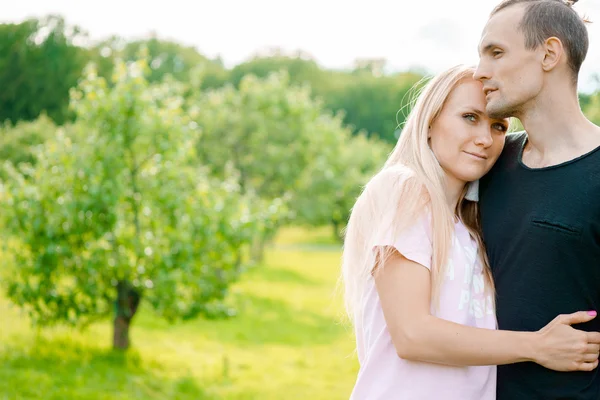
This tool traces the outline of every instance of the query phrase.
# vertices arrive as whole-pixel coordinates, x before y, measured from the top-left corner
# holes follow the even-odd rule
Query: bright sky
[[[302,50],[312,55],[320,65],[330,68],[349,68],[357,58],[386,58],[390,70],[403,70],[413,66],[436,72],[458,63],[476,63],[479,37],[489,13],[499,0],[371,0],[359,2],[348,0],[253,0],[171,0],[167,1],[115,0],[94,1],[70,0],[5,0],[0,3],[0,22],[16,22],[30,16],[41,16],[54,13],[63,15],[67,23],[79,25],[90,33],[93,40],[115,34],[128,38],[144,36],[152,31],[163,37],[194,46],[202,53],[210,57],[221,56],[228,67],[242,62],[257,51],[278,47],[288,51]],[[580,0],[575,9],[597,22],[588,26],[591,44],[588,57],[582,69],[581,90],[590,91],[599,87],[593,79],[593,74],[600,74],[600,2],[596,0]]]

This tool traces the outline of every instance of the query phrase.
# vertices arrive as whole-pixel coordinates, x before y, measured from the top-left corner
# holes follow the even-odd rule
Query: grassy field
[[[279,238],[276,245],[267,252],[265,265],[252,270],[235,286],[231,300],[239,310],[239,315],[229,320],[217,321],[197,320],[172,326],[157,318],[143,306],[133,325],[131,333],[133,348],[126,354],[111,352],[111,330],[109,321],[98,324],[83,332],[61,329],[35,331],[5,299],[0,298],[0,399],[88,400],[113,399],[292,399],[331,400],[348,398],[356,375],[357,363],[353,351],[353,338],[349,327],[340,323],[341,301],[335,291],[340,257],[339,246],[331,243],[329,230],[316,231],[309,234],[299,229],[287,229]]]

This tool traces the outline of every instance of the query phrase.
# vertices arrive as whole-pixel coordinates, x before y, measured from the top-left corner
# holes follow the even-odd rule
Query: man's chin
[[[514,109],[500,104],[488,103],[486,107],[486,112],[490,118],[497,119],[503,119],[507,118],[514,117]]]

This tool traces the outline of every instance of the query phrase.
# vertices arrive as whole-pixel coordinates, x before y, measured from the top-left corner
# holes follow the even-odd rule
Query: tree
[[[322,69],[314,60],[278,54],[274,54],[269,56],[257,56],[247,61],[237,65],[232,69],[229,75],[229,81],[237,88],[245,77],[251,75],[261,79],[265,79],[274,73],[285,72],[291,84],[298,86],[309,85],[316,96],[319,96],[327,92],[332,83],[332,71]]]
[[[339,71],[323,69],[313,60],[296,57],[274,55],[265,57],[256,57],[233,68],[230,74],[230,82],[237,86],[242,81],[244,76],[253,75],[263,79],[275,72],[283,71],[288,74],[291,85],[310,85],[313,98],[322,100],[324,107],[335,113],[342,112],[344,116],[343,123],[350,126],[354,134],[365,134],[381,138],[389,143],[395,143],[399,134],[398,125],[404,123],[404,114],[397,114],[398,110],[406,103],[406,98],[411,88],[424,77],[418,73],[407,72],[390,75],[383,75],[384,60],[358,60],[354,71]]]
[[[96,44],[93,48],[90,56],[93,62],[99,66],[99,74],[108,79],[113,72],[114,63],[120,60],[127,62],[132,62],[138,59],[143,52],[149,61],[149,71],[148,80],[152,83],[162,82],[168,76],[176,81],[191,84],[198,83],[197,87],[189,88],[195,90],[220,87],[228,80],[228,72],[219,62],[211,60],[198,52],[195,48],[171,41],[162,39],[154,35],[146,39],[129,41],[115,36]],[[201,70],[203,79],[196,82],[196,70]]]
[[[312,164],[319,161],[329,145],[338,143],[336,137],[345,137],[340,118],[334,118],[324,109],[321,103],[313,99],[307,86],[291,85],[289,75],[282,72],[272,74],[262,80],[250,74],[240,81],[239,89],[228,86],[192,100],[188,108],[202,131],[196,146],[201,162],[209,167],[212,175],[219,178],[230,168],[238,173],[240,185],[244,193],[252,193],[265,200],[276,200],[285,205],[291,205],[304,187],[302,183],[307,170],[314,170]],[[280,226],[293,218],[295,210],[290,209],[291,213],[283,215],[257,238],[255,257],[260,260],[264,245],[275,233]]]
[[[581,93],[578,94],[578,95],[581,108],[586,111],[593,97],[593,94]]]
[[[0,123],[8,120],[14,123],[21,120],[32,121],[44,112],[59,125],[71,119],[68,110],[69,91],[77,82],[87,61],[86,53],[78,44],[85,36],[78,27],[67,26],[62,18],[57,16],[50,16],[39,20],[30,19],[18,24],[0,24],[0,31],[0,104]]]
[[[600,125],[600,91],[593,96],[589,105],[586,110],[586,114],[589,119],[593,122],[598,125]]]
[[[348,220],[352,208],[363,187],[372,175],[382,168],[386,158],[392,148],[388,143],[372,138],[367,138],[365,134],[352,135],[347,127],[343,134],[337,133],[328,137],[330,143],[321,147],[323,151],[307,171],[302,182],[305,186],[294,205],[294,209],[298,210],[298,218],[299,222],[313,226],[331,225],[335,239],[342,240],[342,231]]]
[[[368,137],[377,137],[391,144],[395,144],[401,131],[400,127],[404,122],[406,114],[399,111],[407,104],[411,89],[423,78],[419,74],[407,73],[392,75],[374,76],[371,72],[356,71],[351,81],[324,96],[325,105],[331,110],[344,110],[345,115],[344,124],[351,126],[355,134],[365,131]]]
[[[600,126],[600,89],[591,95],[583,96],[583,100],[585,100],[585,103],[582,101],[582,105],[584,112],[589,119],[596,124]],[[600,76],[596,76],[596,82],[600,85]]]
[[[249,196],[242,196],[235,180],[225,175],[219,183],[211,180],[204,169],[198,167],[194,147],[198,132],[182,111],[178,87],[172,85],[150,86],[144,77],[149,68],[142,61],[128,66],[119,63],[112,87],[90,70],[72,96],[72,106],[78,118],[70,135],[61,133],[36,152],[37,163],[33,166],[22,165],[18,169],[6,164],[10,178],[5,182],[2,193],[5,225],[17,240],[10,240],[8,251],[18,267],[5,280],[8,296],[12,301],[26,309],[34,322],[41,325],[60,323],[83,326],[114,311],[113,347],[120,349],[129,347],[129,327],[143,298],[160,315],[169,320],[192,318],[200,314],[213,316],[222,311],[227,288],[247,266],[243,251],[263,220],[278,211],[276,206],[256,202]]]
[[[35,147],[41,145],[47,140],[55,136],[58,127],[44,113],[38,119],[31,121],[22,121],[15,124],[7,123],[0,128],[0,162],[5,161],[10,161],[13,165],[18,165],[22,163],[35,164],[36,160],[34,155]],[[2,171],[0,171],[0,177],[5,178],[6,176],[2,175]]]

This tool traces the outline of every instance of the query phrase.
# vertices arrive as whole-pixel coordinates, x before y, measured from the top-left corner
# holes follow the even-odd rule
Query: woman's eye
[[[502,51],[498,50],[496,50],[492,52],[492,55],[495,57],[497,57],[502,54]]]
[[[477,118],[476,115],[472,114],[466,114],[462,116],[464,117],[463,118],[467,119],[472,122],[476,122]]]

